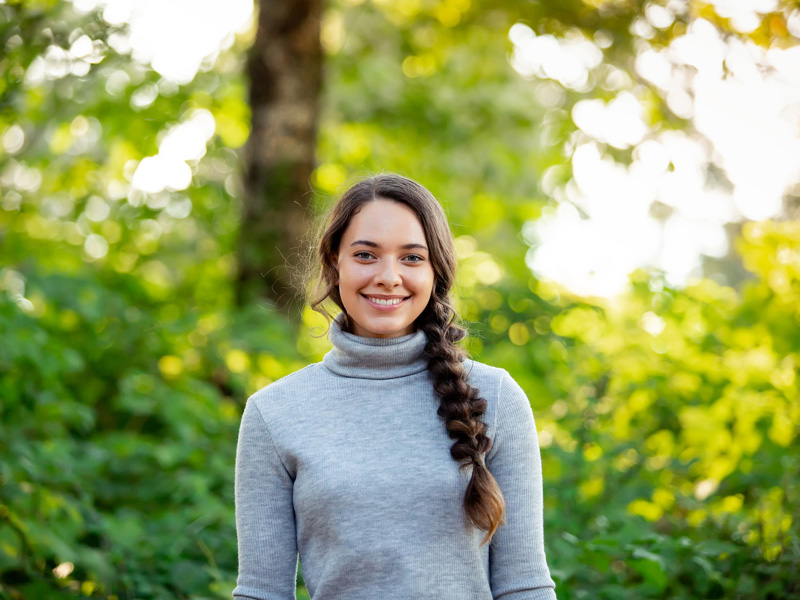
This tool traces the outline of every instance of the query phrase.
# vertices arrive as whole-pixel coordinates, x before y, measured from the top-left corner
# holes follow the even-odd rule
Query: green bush
[[[265,317],[265,310],[244,311],[216,331],[208,331],[208,320],[190,312],[167,322],[158,317],[165,305],[151,301],[132,277],[99,273],[39,276],[31,272],[25,284],[32,295],[43,299],[35,315],[27,313],[7,294],[0,295],[0,394],[2,406],[0,433],[2,502],[0,509],[0,571],[3,595],[10,598],[109,597],[145,599],[230,597],[236,574],[236,539],[234,527],[233,472],[238,424],[245,395],[242,376],[228,369],[225,353],[235,345],[244,353],[255,343],[262,352],[271,346],[287,355],[288,326]],[[206,337],[205,345],[182,352],[196,362],[187,364],[179,357],[187,339]]]

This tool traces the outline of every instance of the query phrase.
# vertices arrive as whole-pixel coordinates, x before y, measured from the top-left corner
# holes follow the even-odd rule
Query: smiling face
[[[415,330],[414,322],[427,306],[433,290],[434,274],[423,228],[415,213],[407,206],[401,203],[383,199],[366,202],[352,218],[342,236],[338,253],[333,259],[338,271],[340,298],[353,325],[353,333],[363,337],[397,337],[411,333]]]

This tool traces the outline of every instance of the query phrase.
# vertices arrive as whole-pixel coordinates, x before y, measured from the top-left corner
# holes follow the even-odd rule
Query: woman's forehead
[[[404,204],[387,200],[378,199],[365,204],[352,218],[344,233],[342,240],[347,246],[357,241],[372,242],[364,245],[370,245],[377,247],[392,245],[400,246],[405,245],[416,245],[424,247],[426,243],[424,230],[420,221],[414,211]]]

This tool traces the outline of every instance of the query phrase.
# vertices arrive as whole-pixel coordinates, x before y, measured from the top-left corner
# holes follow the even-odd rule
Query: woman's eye
[[[409,260],[412,262],[420,262],[424,260],[421,256],[417,255],[411,255],[407,257],[407,260]]]
[[[354,255],[356,258],[364,260],[369,260],[367,259],[371,258],[371,254],[365,251],[361,251],[363,252],[359,252]]]

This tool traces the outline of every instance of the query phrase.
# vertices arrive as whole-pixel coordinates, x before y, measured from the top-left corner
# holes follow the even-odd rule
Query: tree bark
[[[292,282],[302,259],[302,239],[307,230],[309,202],[311,198],[310,179],[315,163],[315,146],[322,75],[322,51],[320,39],[322,0],[260,0],[257,35],[248,60],[252,128],[245,150],[244,205],[237,250],[238,272],[236,299],[240,306],[259,298],[269,298],[286,314],[299,318],[299,311],[293,309],[296,290]]]

